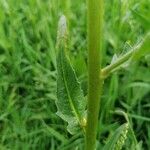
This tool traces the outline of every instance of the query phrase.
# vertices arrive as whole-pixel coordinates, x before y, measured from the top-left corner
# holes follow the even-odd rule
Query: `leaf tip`
[[[59,20],[58,24],[57,37],[57,44],[58,46],[60,42],[65,40],[67,36],[67,20],[65,16],[66,15],[62,15]]]

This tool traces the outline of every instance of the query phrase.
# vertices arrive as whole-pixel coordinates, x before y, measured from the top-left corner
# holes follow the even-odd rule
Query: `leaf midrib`
[[[68,100],[69,100],[69,103],[71,108],[71,107],[74,113],[74,114],[76,117],[79,123],[80,123],[80,118],[82,117],[80,116],[79,112],[76,110],[75,106],[74,107],[73,100],[72,99],[68,88],[68,85],[65,77],[65,75],[64,75],[65,73],[64,73],[65,72],[63,68],[63,63],[62,63],[62,53],[63,53],[63,50],[61,50],[61,61],[60,61],[60,64],[61,64],[61,70],[62,70],[63,80],[64,81],[65,88],[67,92]],[[65,57],[65,56],[64,56]],[[67,59],[67,58],[66,58]],[[67,60],[68,61],[68,60]],[[71,66],[70,67],[71,67]]]

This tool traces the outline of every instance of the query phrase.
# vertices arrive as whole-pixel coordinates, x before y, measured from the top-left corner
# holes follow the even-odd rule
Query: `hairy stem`
[[[101,0],[89,0],[87,1],[88,15],[88,112],[87,116],[86,137],[85,149],[88,150],[95,150],[96,144],[97,127],[98,121],[99,108],[100,100],[100,95],[102,87],[102,82],[100,78],[99,77],[99,68],[101,68],[101,55],[102,39],[102,35],[103,9],[103,1]]]
[[[149,53],[150,51],[149,47],[150,37],[150,33],[148,33],[145,37],[139,44],[135,46],[128,52],[121,57],[119,58],[113,63],[107,66],[100,71],[100,74],[101,78],[105,79],[106,78],[113,72],[118,68],[124,63],[128,61],[131,57],[133,61],[135,58],[135,60],[138,59],[143,56]]]
[[[127,61],[132,55],[133,54],[133,50],[131,51],[130,51],[121,57],[116,60],[117,61],[107,66],[101,70],[101,73],[100,73],[103,78],[105,78],[112,72],[117,68]]]

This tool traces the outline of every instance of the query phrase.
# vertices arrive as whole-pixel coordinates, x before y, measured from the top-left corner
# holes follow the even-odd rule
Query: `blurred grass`
[[[78,147],[82,150],[83,140],[81,134],[72,137],[66,131],[66,124],[55,114],[56,110],[55,102],[56,98],[56,71],[55,48],[57,29],[57,25],[58,19],[62,13],[67,13],[69,20],[70,36],[69,41],[70,57],[80,80],[85,94],[87,93],[86,88],[87,53],[86,42],[86,13],[85,0],[81,2],[77,0],[67,5],[62,0],[1,0],[0,3],[0,149],[5,150],[10,150],[48,149],[52,150],[59,149],[75,149]],[[112,133],[115,129],[125,122],[124,118],[111,112],[119,108],[127,112],[134,130],[137,140],[142,142],[142,149],[150,149],[150,87],[150,55],[142,58],[140,62],[132,64],[129,68],[125,68],[113,75],[105,81],[105,88],[102,101],[102,105],[100,114],[101,118],[99,121],[99,145],[103,145],[107,139],[108,135]],[[121,55],[130,49],[134,45],[140,41],[150,28],[150,0],[144,0],[140,1],[136,0],[125,1],[117,0],[110,1],[105,0],[105,16],[103,52],[103,66],[110,63],[112,57],[115,53]],[[130,149],[133,144],[132,139],[130,133],[124,149]]]

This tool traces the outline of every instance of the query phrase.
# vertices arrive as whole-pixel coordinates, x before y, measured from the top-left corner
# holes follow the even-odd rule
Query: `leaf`
[[[5,55],[0,55],[0,63],[3,63],[4,62],[6,58]]]
[[[143,27],[149,30],[150,23],[149,18],[149,17],[143,14],[142,14],[139,12],[135,10],[131,10],[133,14],[139,21],[142,25]]]
[[[74,134],[78,129],[77,125],[78,126],[82,119],[84,115],[85,107],[85,101],[84,96],[79,83],[76,76],[74,71],[72,67],[69,62],[69,61],[65,55],[64,49],[60,49],[59,54],[58,52],[57,67],[58,74],[57,77],[57,96],[58,100],[56,102],[58,110],[57,114],[64,120],[68,122],[68,129],[70,133]]]
[[[120,126],[120,127],[115,130],[114,134],[110,137],[108,141],[104,147],[103,150],[121,150],[121,149],[124,144],[127,137],[128,128],[128,126],[129,128],[128,123],[126,123]]]
[[[57,139],[64,143],[68,142],[68,140],[61,134],[51,127],[49,126],[42,120],[43,125],[45,128],[46,132],[49,132],[51,134]]]
[[[117,54],[114,54],[111,61],[111,64],[114,64],[118,58]]]
[[[142,141],[141,141],[135,146],[136,150],[142,150]]]
[[[67,23],[66,18],[63,14],[60,18],[59,22],[58,23],[57,39],[57,46],[56,44],[57,48],[62,45],[66,47],[66,41],[68,33],[67,28]]]
[[[57,41],[59,42],[58,48],[57,65],[57,98],[56,103],[58,111],[57,110],[57,115],[59,116],[68,123],[68,125],[67,130],[72,134],[74,134],[78,132],[83,123],[85,112],[86,103],[84,97],[83,92],[81,89],[80,83],[79,83],[75,73],[72,67],[68,58],[65,53],[66,44],[65,46],[65,40],[61,39],[60,38],[61,42]],[[61,38],[62,38],[66,37],[62,35],[61,34]],[[65,33],[64,30],[63,33]],[[58,34],[59,35],[60,37],[60,34]]]
[[[137,48],[133,54],[134,55],[130,58],[133,60],[138,60],[139,58],[148,54],[150,54],[150,33],[148,33],[144,39],[143,42],[140,43]]]

